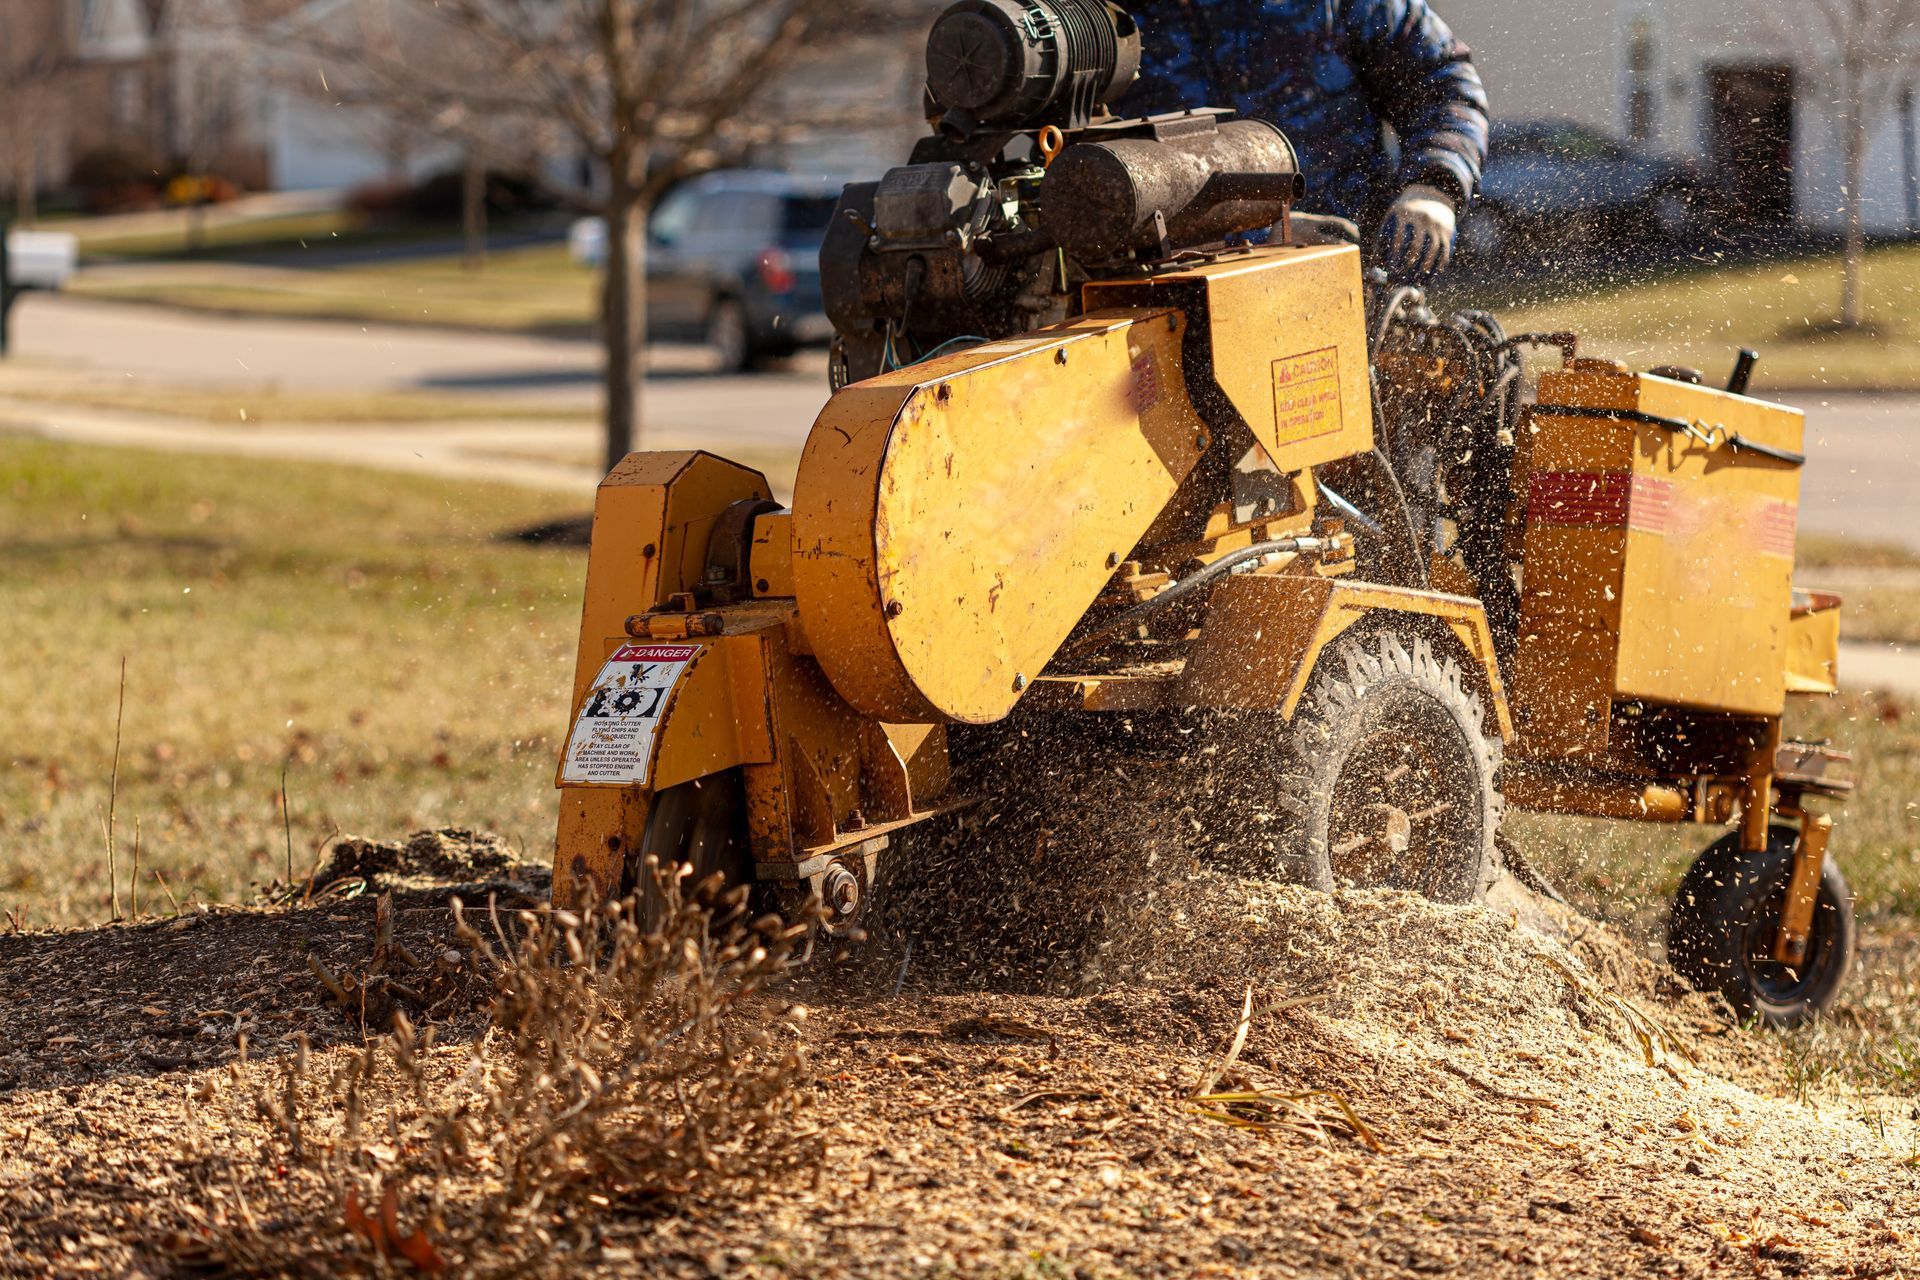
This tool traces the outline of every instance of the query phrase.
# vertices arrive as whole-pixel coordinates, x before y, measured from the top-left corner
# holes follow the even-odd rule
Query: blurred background
[[[0,0],[0,205],[10,266],[0,383],[0,906],[18,928],[99,921],[127,902],[126,849],[139,842],[144,903],[230,899],[306,866],[329,834],[454,825],[497,830],[533,859],[548,854],[584,559],[580,523],[608,457],[629,448],[707,448],[763,468],[782,497],[827,386],[816,252],[840,184],[901,162],[920,133],[920,46],[937,1],[778,0],[621,52],[598,47],[583,16],[618,0],[527,6],[456,0]],[[1493,158],[1439,301],[1496,309],[1511,330],[1578,329],[1598,353],[1723,376],[1743,345],[1763,352],[1755,389],[1809,412],[1800,578],[1847,594],[1845,693],[1795,729],[1861,749],[1863,785],[1836,838],[1867,915],[1897,939],[1920,906],[1920,854],[1906,797],[1920,790],[1920,742],[1904,719],[1920,686],[1919,454],[1908,438],[1920,404],[1919,71],[1882,24],[1914,21],[1920,0],[1860,5],[1852,26],[1789,0],[1435,0],[1476,56],[1497,116]],[[1626,920],[1660,910],[1692,848],[1646,856],[1658,834],[1559,822],[1528,835],[1583,906]],[[123,852],[109,882],[108,833]]]

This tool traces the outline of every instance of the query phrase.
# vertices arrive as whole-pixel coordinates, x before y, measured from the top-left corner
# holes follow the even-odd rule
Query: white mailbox
[[[20,230],[7,232],[9,283],[15,288],[60,289],[76,272],[78,252],[77,238],[69,233]]]

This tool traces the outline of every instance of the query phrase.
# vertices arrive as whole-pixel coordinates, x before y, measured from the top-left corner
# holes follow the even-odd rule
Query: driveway
[[[1806,530],[1920,548],[1920,519],[1916,519],[1915,505],[1920,499],[1920,395],[1784,394],[1780,398],[1807,411],[1806,449],[1809,459],[1803,478],[1801,524]]]

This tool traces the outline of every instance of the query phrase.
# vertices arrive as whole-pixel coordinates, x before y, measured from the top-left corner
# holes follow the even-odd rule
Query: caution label
[[[1338,433],[1343,425],[1338,348],[1329,347],[1300,355],[1281,358],[1272,362],[1272,371],[1277,443],[1283,446]]]
[[[703,650],[701,646],[689,644],[628,644],[620,646],[607,660],[594,680],[576,719],[562,762],[560,781],[564,784],[643,785],[648,781],[655,735],[679,682]]]

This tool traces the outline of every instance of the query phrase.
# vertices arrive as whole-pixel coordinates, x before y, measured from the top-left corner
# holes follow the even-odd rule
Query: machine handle
[[[1805,454],[1749,440],[1738,432],[1724,433],[1718,427],[1705,430],[1694,423],[1647,413],[1639,410],[1578,406],[1537,404],[1532,408],[1535,414],[1584,419],[1623,421],[1652,425],[1699,440],[1710,447],[1723,443],[1737,451],[1745,451],[1795,466],[1805,465]]]
[[[1726,388],[1729,393],[1743,396],[1747,394],[1755,367],[1760,357],[1759,352],[1749,348],[1743,348],[1739,351],[1735,366]]]

